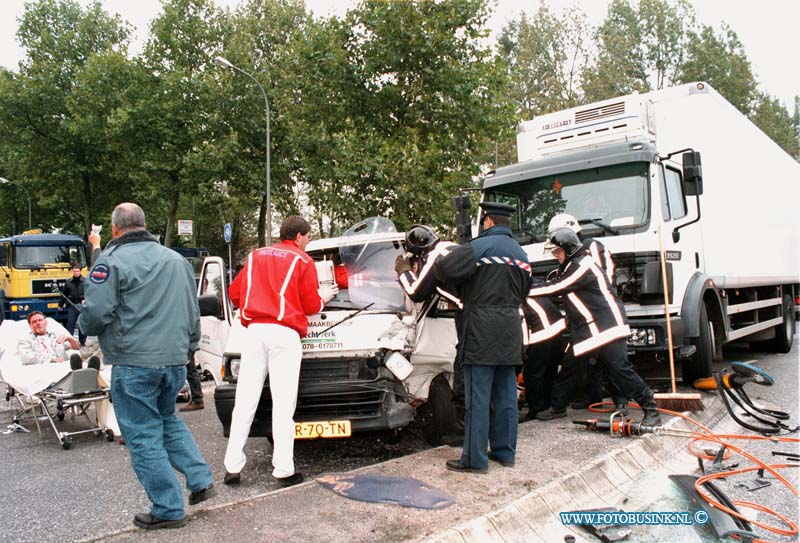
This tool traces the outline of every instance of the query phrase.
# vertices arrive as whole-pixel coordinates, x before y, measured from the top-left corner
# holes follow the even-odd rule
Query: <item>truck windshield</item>
[[[634,229],[647,223],[649,218],[648,163],[643,162],[608,166],[536,178],[486,189],[485,200],[507,203],[521,211],[512,218],[512,228],[519,237],[526,238],[528,243],[546,241],[547,228],[550,218],[559,213],[567,213],[576,217],[585,231],[594,230],[600,231],[595,235],[619,234],[620,230]]]
[[[63,267],[69,267],[72,262],[78,262],[82,268],[86,266],[85,252],[83,246],[19,246],[14,248],[14,254],[13,261],[14,267],[22,269],[35,269],[63,265]]]

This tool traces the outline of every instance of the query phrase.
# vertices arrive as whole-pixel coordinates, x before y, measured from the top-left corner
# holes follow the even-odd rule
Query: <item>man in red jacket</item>
[[[258,404],[265,380],[269,373],[272,399],[273,467],[272,475],[285,487],[304,481],[303,475],[295,470],[293,458],[294,430],[293,416],[295,411],[302,351],[300,339],[307,335],[308,324],[307,315],[321,312],[325,305],[339,291],[335,285],[319,287],[314,261],[303,251],[311,239],[311,225],[301,216],[290,216],[283,221],[280,230],[280,243],[250,252],[244,266],[229,287],[230,298],[240,310],[241,321],[246,330],[229,439],[224,461],[226,472],[224,482],[230,485],[240,483],[240,473],[247,460],[243,451]]]

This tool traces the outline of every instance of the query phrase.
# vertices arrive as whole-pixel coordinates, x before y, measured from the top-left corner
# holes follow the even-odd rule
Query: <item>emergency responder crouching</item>
[[[458,352],[461,338],[459,333],[462,303],[454,286],[437,281],[434,271],[434,264],[458,245],[448,241],[442,241],[431,227],[423,225],[414,225],[406,232],[405,248],[409,252],[396,258],[395,267],[401,287],[410,300],[416,303],[424,302],[430,299],[437,293],[444,299],[456,306],[455,321],[457,336],[456,352]],[[443,442],[450,445],[458,445],[463,441],[465,408],[463,370],[461,362],[456,355],[453,370],[453,406],[455,410],[454,432],[441,437]]]
[[[627,357],[627,338],[630,334],[623,304],[610,287],[603,272],[586,252],[577,234],[569,228],[559,228],[552,233],[548,244],[560,265],[557,278],[542,285],[531,288],[530,296],[562,297],[572,336],[572,350],[575,358],[592,353],[602,363],[606,364],[610,378],[624,396],[636,400],[644,412],[643,425],[661,425],[661,418],[653,398],[652,390],[633,369]]]

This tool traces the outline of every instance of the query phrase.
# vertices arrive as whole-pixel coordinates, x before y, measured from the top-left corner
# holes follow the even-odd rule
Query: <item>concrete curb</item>
[[[685,471],[686,461],[694,461],[694,457],[687,451],[685,438],[651,434],[628,441],[620,441],[623,445],[599,457],[580,470],[567,474],[540,487],[500,508],[424,539],[427,543],[549,542],[562,541],[567,531],[575,537],[575,542],[588,542],[593,541],[567,528],[561,523],[559,512],[609,506],[620,506],[628,497],[620,488],[637,477],[652,471],[664,470],[672,472]],[[703,396],[705,410],[691,416],[704,426],[711,427],[721,420],[727,413],[721,399],[716,394]],[[674,416],[664,428],[695,429],[692,425],[680,418]]]

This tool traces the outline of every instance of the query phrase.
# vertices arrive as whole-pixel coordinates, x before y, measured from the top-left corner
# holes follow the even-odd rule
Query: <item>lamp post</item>
[[[26,194],[28,201],[28,213],[29,231],[32,227],[31,212],[31,197],[29,192],[22,184],[16,183]],[[5,184],[15,184],[6,178],[0,177],[0,183]]]
[[[226,69],[230,69],[240,73],[251,79],[259,88],[264,98],[266,113],[266,225],[267,245],[272,245],[271,230],[271,224],[270,177],[270,112],[268,98],[264,88],[254,76],[238,67],[223,57],[218,56],[214,58],[214,62],[219,66]]]

